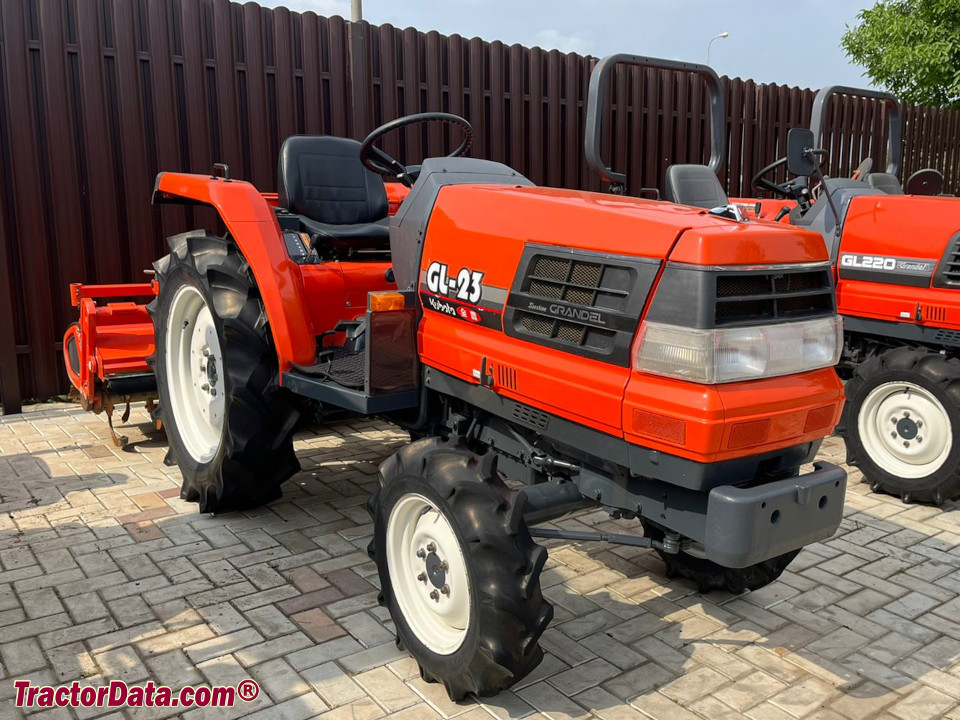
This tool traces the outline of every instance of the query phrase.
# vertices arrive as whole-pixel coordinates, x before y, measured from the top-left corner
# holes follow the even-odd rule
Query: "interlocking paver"
[[[543,636],[544,663],[500,698],[451,703],[441,686],[421,681],[416,663],[396,647],[390,614],[376,603],[380,577],[364,551],[373,529],[365,508],[378,462],[406,441],[405,434],[377,421],[356,421],[299,435],[295,442],[304,470],[280,501],[247,513],[203,517],[179,498],[177,469],[163,466],[163,443],[138,443],[137,428],[150,426],[140,408],[126,430],[137,452],[114,452],[102,418],[79,412],[45,411],[0,421],[0,650],[0,716],[21,717],[9,707],[13,678],[95,684],[115,678],[172,685],[257,679],[262,693],[254,704],[225,709],[153,709],[137,717],[240,717],[342,720],[400,719],[601,720],[734,720],[916,720],[960,717],[960,505],[910,506],[871,492],[852,473],[844,522],[836,537],[805,549],[779,581],[753,593],[699,596],[685,580],[667,581],[655,552],[623,546],[554,542],[542,581],[545,596],[555,604],[556,620]],[[572,528],[629,533],[630,524],[594,510],[561,522]],[[823,457],[842,462],[843,446],[835,437],[823,444]],[[111,717],[107,708],[77,709],[76,718]],[[44,711],[30,717],[68,717]]]

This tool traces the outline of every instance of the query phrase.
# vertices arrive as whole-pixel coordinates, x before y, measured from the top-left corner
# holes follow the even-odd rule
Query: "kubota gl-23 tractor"
[[[373,144],[389,128],[427,121],[449,122],[471,137],[470,125],[460,117],[432,114],[406,117],[374,132],[364,143],[333,137],[292,137],[281,146],[276,208],[248,183],[222,176],[160,173],[154,202],[207,204],[219,213],[227,234],[198,230],[170,238],[170,254],[155,263],[157,294],[149,306],[155,333],[147,338],[171,456],[183,475],[182,496],[209,512],[248,507],[273,499],[298,466],[291,439],[299,419],[329,412],[384,416],[419,438],[383,462],[369,507],[374,523],[370,551],[400,643],[418,661],[424,678],[443,683],[451,697],[494,694],[523,678],[543,657],[537,641],[554,614],[538,585],[547,554],[535,537],[599,540],[657,549],[671,574],[691,578],[702,588],[755,589],[778,577],[802,546],[831,536],[841,519],[846,473],[825,462],[800,475],[841,413],[842,387],[833,369],[841,343],[828,257],[818,234],[787,226],[738,222],[667,203],[539,187],[502,164],[463,157],[427,158],[419,169],[406,168]],[[641,521],[645,534],[606,535],[535,527],[586,506]],[[383,176],[411,186],[390,220]],[[744,311],[759,302],[779,309],[758,317]]]

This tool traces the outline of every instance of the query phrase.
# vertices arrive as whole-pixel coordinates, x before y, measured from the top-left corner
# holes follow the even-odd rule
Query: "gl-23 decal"
[[[434,261],[428,267],[426,273],[426,282],[427,288],[430,292],[474,304],[478,303],[481,299],[483,288],[482,282],[484,273],[466,268],[460,269],[455,278],[450,276],[446,264]]]

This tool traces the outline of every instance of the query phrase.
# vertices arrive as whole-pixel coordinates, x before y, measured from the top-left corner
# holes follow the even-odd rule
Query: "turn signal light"
[[[368,293],[368,309],[372,312],[380,312],[402,310],[405,308],[405,300],[403,294],[393,291],[376,291]]]

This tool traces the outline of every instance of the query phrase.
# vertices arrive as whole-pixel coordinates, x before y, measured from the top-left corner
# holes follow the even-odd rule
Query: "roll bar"
[[[870,89],[862,89],[839,85],[829,85],[820,89],[815,97],[812,111],[810,128],[813,132],[815,141],[817,147],[824,147],[824,127],[826,120],[825,110],[828,101],[832,96],[840,94],[870,99],[882,100],[887,110],[890,129],[887,140],[887,156],[888,162],[886,172],[894,175],[898,174],[901,157],[902,123],[902,115],[900,103],[895,97],[887,93]]]
[[[587,162],[600,176],[602,180],[611,184],[611,190],[621,190],[626,184],[627,176],[608,167],[601,156],[601,141],[603,118],[601,111],[606,105],[607,87],[607,77],[615,65],[624,64],[647,68],[688,72],[703,77],[709,94],[710,112],[711,155],[708,166],[714,173],[718,172],[724,158],[724,137],[725,121],[723,88],[715,71],[707,65],[621,53],[607,56],[598,61],[593,70],[589,82],[585,140],[585,153]]]

